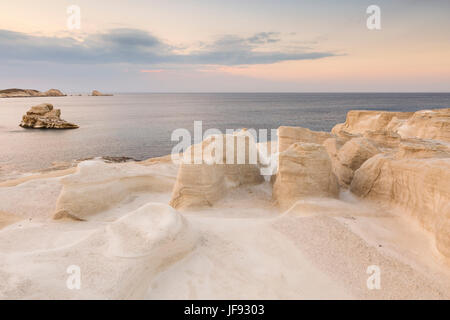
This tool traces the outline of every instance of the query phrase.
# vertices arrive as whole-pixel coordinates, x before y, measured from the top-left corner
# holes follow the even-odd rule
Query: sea
[[[356,110],[415,111],[422,109],[450,108],[450,93],[138,93],[99,97],[79,96],[0,99],[0,175],[39,170],[50,167],[56,162],[68,162],[79,159],[107,156],[114,157],[129,157],[138,160],[167,155],[178,142],[171,139],[174,130],[183,128],[189,130],[193,135],[194,121],[202,121],[203,130],[214,128],[224,132],[228,129],[252,128],[256,130],[263,129],[275,129],[282,125],[289,126],[301,126],[314,130],[329,131],[338,123],[344,122],[348,111]],[[70,130],[52,130],[24,129],[19,126],[22,116],[30,107],[41,103],[51,103],[62,111],[62,118],[79,125],[80,129]],[[269,135],[269,139],[277,138]]]

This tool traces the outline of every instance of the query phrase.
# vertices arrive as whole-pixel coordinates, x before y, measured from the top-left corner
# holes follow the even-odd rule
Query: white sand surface
[[[450,264],[433,248],[433,238],[425,231],[399,215],[394,210],[360,201],[345,192],[339,199],[310,199],[299,201],[287,212],[281,213],[272,203],[270,182],[241,187],[231,191],[211,208],[180,213],[168,206],[171,191],[140,189],[112,199],[110,206],[96,206],[86,221],[75,221],[70,219],[52,220],[61,190],[68,181],[80,183],[76,173],[70,172],[65,176],[36,176],[0,186],[0,299],[258,299],[450,299]],[[155,181],[175,181],[176,168],[166,161],[155,161],[141,164],[146,175],[153,175]],[[117,193],[113,183],[122,179],[121,173],[136,170],[136,164],[97,164],[90,181],[102,176],[102,170],[108,171],[113,195]],[[381,271],[381,290],[368,290],[366,283],[369,276],[366,272],[369,265],[378,265]],[[67,268],[73,265],[79,266],[81,271],[81,290],[70,290],[66,284],[68,277]],[[90,186],[89,192],[109,192],[101,183],[98,190]],[[77,194],[82,200],[85,195],[80,184]],[[89,196],[90,201],[105,198]]]

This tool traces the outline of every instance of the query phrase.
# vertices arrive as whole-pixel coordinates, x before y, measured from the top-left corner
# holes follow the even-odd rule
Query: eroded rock
[[[444,146],[439,146],[425,141],[419,142],[413,143],[405,143],[396,154],[380,154],[373,157],[366,162],[356,171],[351,186],[351,191],[360,197],[391,204],[400,208],[418,221],[426,229],[435,234],[437,247],[441,253],[450,257],[450,230],[449,226],[450,198],[450,153],[444,151]]]
[[[82,162],[78,165],[76,173],[66,177],[61,180],[63,187],[56,204],[56,211],[54,215],[55,220],[67,217],[77,220],[89,220],[91,216],[111,208],[121,202],[132,198],[141,193],[146,193],[171,192],[175,178],[162,172],[157,172],[151,167],[146,167],[136,163],[111,163],[107,164],[100,160],[92,160]]]
[[[350,187],[351,191],[358,196],[398,207],[419,222],[426,229],[433,233],[436,239],[436,245],[440,252],[450,258],[450,143],[450,109],[425,110],[414,112],[356,111],[349,112],[345,123],[336,125],[332,130],[333,136],[321,142],[322,134],[310,133],[303,129],[291,130],[280,135],[280,142],[284,142],[283,148],[287,147],[294,140],[298,131],[298,140],[315,140],[326,148],[332,164],[332,170],[342,187]],[[274,195],[280,202],[289,204],[295,199],[302,196],[305,190],[315,190],[316,186],[310,186],[307,181],[312,180],[296,168],[302,160],[301,152],[296,155],[292,144],[289,154],[280,154],[279,172],[274,187]],[[311,160],[311,172],[324,166],[318,164],[314,167]],[[314,177],[315,181],[323,181],[326,179]],[[285,177],[286,184],[278,176]]]
[[[298,127],[293,127],[281,126],[278,130],[279,148],[279,152],[282,152],[288,149],[292,144],[301,142],[302,143],[310,143],[321,144],[327,139],[333,137],[332,133],[324,132],[318,132],[310,130],[306,128]]]
[[[20,126],[24,128],[43,129],[73,129],[80,128],[76,125],[68,122],[60,118],[61,114],[60,109],[54,109],[52,104],[44,103],[39,105],[31,107],[29,111],[23,117]]]
[[[407,120],[414,114],[410,112],[397,112],[375,111],[353,110],[347,113],[346,123],[336,125],[332,130],[332,133],[338,134],[342,131],[352,134],[362,134],[368,131],[379,131],[385,129],[392,123],[400,124],[402,120]],[[393,129],[389,130],[392,131]]]
[[[310,197],[337,197],[339,192],[339,188],[336,177],[333,172],[330,158],[324,146],[318,144],[308,143],[294,143],[286,151],[279,153],[279,168],[273,188],[273,195],[274,199],[282,209],[287,209],[298,200]]]
[[[264,181],[258,165],[258,152],[257,146],[252,137],[243,132],[233,135],[228,135],[212,136],[206,139],[200,144],[192,146],[185,152],[185,158],[181,163],[179,169],[176,183],[172,195],[170,205],[179,210],[186,210],[195,208],[210,207],[227,193],[227,190],[248,184],[257,184]]]
[[[415,112],[408,120],[396,128],[396,132],[403,138],[415,138],[439,140],[443,141],[450,142],[450,108],[445,109],[431,110],[424,110]]]
[[[414,113],[410,112],[355,111],[350,111],[347,115],[346,123],[336,125],[332,130],[332,133],[341,136],[352,134],[364,134],[366,138],[371,138],[381,143],[388,144],[389,147],[396,146],[399,137],[403,139],[415,138],[439,140],[449,142],[450,140],[450,108],[432,110],[422,110]],[[383,139],[383,136],[388,139]]]

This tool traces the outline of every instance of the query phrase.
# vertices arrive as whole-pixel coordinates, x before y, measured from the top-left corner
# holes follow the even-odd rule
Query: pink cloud
[[[164,72],[164,70],[140,70],[141,73],[157,73]]]

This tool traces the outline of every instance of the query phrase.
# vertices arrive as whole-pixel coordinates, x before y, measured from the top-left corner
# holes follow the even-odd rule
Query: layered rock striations
[[[423,110],[412,113],[365,111],[353,111],[349,112],[345,123],[336,125],[331,132],[337,137],[329,139],[324,143],[333,162],[333,168],[342,187],[348,187],[357,196],[392,205],[401,209],[435,236],[436,245],[440,252],[450,258],[450,108],[433,110]]]
[[[339,188],[336,177],[332,170],[332,166],[330,158],[325,148],[321,145],[313,143],[294,143],[285,151],[279,153],[279,166],[275,181],[273,188],[273,195],[279,206],[283,209],[287,209],[291,206],[298,200],[310,197],[337,197],[339,192]]]
[[[304,128],[286,127],[279,127],[279,159],[278,172],[274,178],[273,197],[281,209],[285,210],[300,200],[310,197],[336,197],[339,191],[336,181],[342,189],[350,189],[355,195],[399,208],[433,234],[439,251],[446,256],[450,256],[450,108],[433,110],[423,110],[415,112],[355,111],[349,112],[345,123],[336,125],[330,133],[312,131]]]
[[[406,121],[394,129],[402,138],[413,138],[430,139],[450,142],[450,108],[445,109],[419,111],[415,113]]]
[[[258,161],[258,151],[257,146],[253,138],[244,131],[233,135],[226,135],[210,136],[201,143],[190,147],[185,153],[180,165],[176,182],[170,203],[175,209],[184,210],[206,207],[210,207],[224,196],[228,190],[234,188],[244,185],[262,183],[264,179],[260,172]]]
[[[350,188],[353,193],[361,197],[393,205],[401,209],[416,220],[427,230],[434,234],[436,241],[436,245],[440,252],[450,258],[450,149],[446,145],[434,142],[419,140],[401,142],[399,150],[394,153],[388,153],[380,154],[368,160],[356,172]]]
[[[246,130],[230,135],[212,135],[200,143],[192,146],[183,154],[177,170],[172,177],[143,169],[141,165],[121,164],[106,165],[95,162],[86,162],[79,165],[76,173],[61,180],[63,189],[57,201],[55,218],[69,217],[79,220],[89,220],[93,216],[106,210],[112,210],[115,204],[148,192],[171,192],[170,205],[179,211],[212,208],[232,190],[240,187],[265,183],[263,169],[268,159],[276,158],[277,169],[272,176],[272,202],[283,211],[308,198],[338,198],[340,191],[348,189],[356,196],[401,209],[405,216],[412,218],[434,236],[438,251],[450,258],[450,132],[449,127],[450,109],[419,111],[414,113],[363,111],[350,111],[345,123],[336,125],[331,132],[315,132],[305,128],[280,127],[278,144],[272,144],[268,155],[262,156],[261,147]],[[24,119],[24,124],[34,127],[51,127],[47,120],[60,121],[60,112],[47,103],[30,108]]]
[[[31,108],[23,117],[20,126],[24,128],[41,129],[75,129],[79,127],[74,124],[61,119],[61,113],[60,109],[54,109],[52,104],[44,103],[39,105],[31,107]]]
[[[349,112],[345,123],[336,125],[331,133],[314,131],[298,127],[280,127],[278,133],[277,172],[272,176],[273,188],[272,198],[281,210],[287,210],[297,202],[309,198],[337,198],[341,189],[350,189],[355,195],[400,208],[435,236],[437,247],[441,253],[450,257],[450,150],[450,109],[416,111],[415,112],[353,111]],[[232,143],[217,144],[212,136],[196,146],[200,152],[196,153],[193,146],[185,153],[191,155],[190,162],[181,162],[170,203],[174,208],[182,210],[188,209],[210,207],[226,195],[229,189],[248,184],[262,183],[263,178],[260,172],[261,166],[260,160],[252,164],[227,163],[225,155],[231,151],[239,139],[248,139],[243,133],[228,137]],[[217,157],[217,146],[224,149],[220,153],[220,161],[207,164],[208,160]],[[254,149],[255,142],[250,138],[244,142],[250,145],[245,150]],[[247,161],[250,154],[246,152],[245,158]],[[227,141],[226,134],[222,140]]]
[[[395,112],[373,111],[350,111],[347,115],[346,123],[336,125],[331,132],[338,136],[345,136],[349,134],[358,135],[368,134],[377,135],[384,135],[390,138],[397,136],[404,139],[411,138],[432,139],[450,142],[450,108],[430,110],[422,110],[414,113],[410,112]]]
[[[332,137],[333,135],[327,132],[319,132],[313,131],[309,129],[300,127],[292,127],[282,126],[278,128],[279,152],[282,152],[288,149],[292,144],[297,143],[310,143],[321,144],[327,139]]]
[[[210,297],[221,299],[237,299],[247,296],[257,299],[283,298],[302,299],[442,299],[450,296],[448,269],[450,258],[450,149],[448,125],[449,109],[405,113],[353,111],[345,123],[336,126],[332,133],[316,132],[304,128],[280,127],[278,141],[257,143],[246,129],[235,134],[210,136],[181,154],[181,163],[174,162],[172,155],[141,161],[111,157],[80,161],[76,167],[28,175],[0,183],[0,299],[184,299]],[[367,290],[367,267],[374,264],[382,268],[382,290]],[[72,267],[80,268],[82,275],[81,290],[68,290],[68,273]],[[60,112],[45,104],[31,108],[29,116],[60,117]]]

